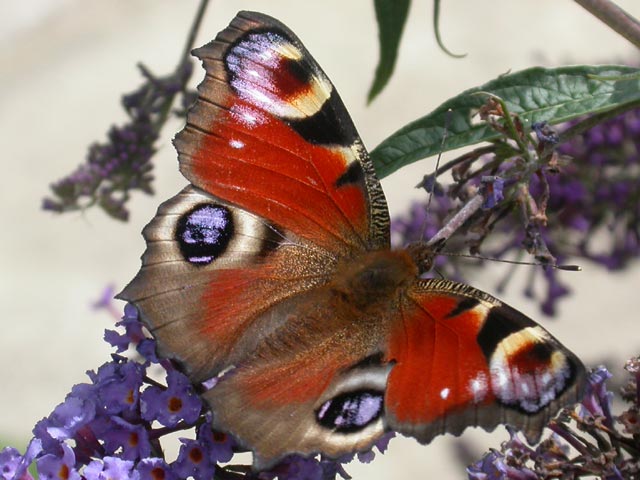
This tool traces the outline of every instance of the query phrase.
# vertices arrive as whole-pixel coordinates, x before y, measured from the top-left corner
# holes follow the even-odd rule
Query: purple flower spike
[[[0,452],[0,480],[33,480],[33,478],[27,471],[27,467],[33,460],[38,453],[40,453],[40,448],[36,451],[32,446],[35,443],[32,441],[27,450],[27,452],[23,457],[16,448],[6,447]],[[39,448],[40,442],[36,441]]]
[[[63,443],[62,445],[63,456],[59,457],[53,454],[47,454],[37,459],[37,467],[39,478],[45,480],[80,480],[81,476],[75,468],[76,459],[73,450],[68,445]]]
[[[146,458],[141,460],[136,467],[136,470],[141,480],[178,480],[177,476],[169,466],[163,459],[154,457],[150,458]]]
[[[503,455],[496,451],[492,451],[477,462],[471,465],[467,468],[467,472],[469,480],[499,480],[503,479]]]
[[[181,420],[191,425],[198,419],[202,406],[202,401],[194,391],[187,377],[176,370],[170,370],[167,374],[167,389],[153,386],[149,387],[141,394],[141,409],[142,417],[149,422],[155,420],[168,427],[175,427]]]
[[[121,353],[127,350],[129,346],[130,340],[126,335],[118,333],[116,330],[105,329],[103,339],[108,343],[115,348],[117,353]]]
[[[640,460],[637,453],[640,442],[640,404],[635,394],[636,387],[634,378],[623,388],[623,398],[632,405],[614,420],[611,413],[612,393],[606,390],[606,383],[612,376],[603,366],[593,371],[589,376],[579,416],[566,412],[547,425],[553,434],[540,442],[534,449],[526,445],[510,430],[511,438],[502,444],[500,452],[494,450],[468,468],[469,478],[474,480],[499,479],[549,479],[554,478],[579,479],[586,478],[627,479],[636,478],[640,468]],[[633,377],[640,369],[640,360],[632,359],[627,365],[632,364],[630,372]]]
[[[215,464],[211,462],[203,448],[199,443],[191,439],[181,438],[182,445],[177,459],[171,466],[173,470],[179,477],[184,478],[191,476],[197,479],[213,478],[215,471]]]
[[[513,466],[509,460],[517,458],[514,456],[508,457],[501,453],[496,451],[492,451],[483,458],[483,459],[468,467],[467,471],[469,480],[540,480],[534,471],[522,465]]]
[[[163,362],[157,355],[156,350],[156,341],[153,339],[145,338],[137,345],[136,349],[141,356],[151,364],[157,364]],[[164,364],[170,365],[170,363],[165,361]]]
[[[187,59],[183,58],[174,73],[165,77],[155,77],[145,67],[139,66],[146,81],[141,87],[122,97],[122,105],[130,117],[127,123],[121,126],[112,126],[108,133],[108,141],[101,143],[95,143],[90,146],[85,162],[69,175],[51,185],[53,197],[44,199],[42,205],[44,209],[55,212],[76,211],[95,205],[100,206],[108,215],[119,220],[127,220],[129,212],[125,206],[133,191],[137,190],[151,195],[153,177],[151,159],[156,150],[155,146],[160,128],[170,118],[167,114],[170,110],[175,98],[179,94],[183,103],[192,101],[194,95],[186,90],[186,83],[191,75],[192,65]],[[184,117],[184,113],[173,112]]]
[[[62,441],[73,438],[77,435],[78,431],[82,429],[94,419],[96,415],[96,404],[94,399],[90,398],[92,394],[95,395],[91,386],[85,385],[87,388],[75,387],[62,404],[58,405],[49,417],[43,419],[36,424],[33,431],[35,438],[41,442],[42,449],[47,452],[59,456],[63,456],[62,445]]]
[[[145,370],[143,366],[134,362],[110,362],[101,366],[96,373],[88,372],[96,387],[105,413],[110,414],[118,414],[124,412],[134,412],[138,405],[140,387],[141,387]]]
[[[109,421],[105,421],[101,430],[100,435],[104,442],[104,446],[105,450],[108,455],[113,455],[119,452],[118,456],[126,460],[136,460],[147,457],[151,454],[151,445],[149,439],[149,432],[144,424],[132,424],[117,416],[112,416]]]
[[[137,346],[140,342],[147,339],[143,329],[143,326],[139,319],[136,307],[127,302],[124,309],[124,315],[121,321],[116,323],[116,327],[124,327],[126,333],[122,334],[118,332],[110,330],[105,330],[105,340],[117,349],[117,352],[120,353],[126,350],[130,344]]]
[[[532,124],[532,129],[535,133],[538,140],[543,146],[551,145],[555,145],[559,142],[559,138],[557,132],[546,122],[536,122]]]
[[[640,254],[640,135],[640,108],[614,118],[560,144],[560,137],[549,124],[541,123],[532,125],[532,135],[521,136],[521,144],[515,146],[499,140],[493,147],[475,149],[449,161],[435,173],[426,175],[420,185],[430,188],[449,170],[453,180],[450,185],[442,184],[443,194],[430,196],[425,205],[413,206],[405,218],[395,219],[392,225],[392,244],[398,245],[432,238],[437,229],[441,227],[446,243],[441,251],[455,254],[470,250],[472,255],[478,253],[487,258],[515,259],[525,250],[541,264],[557,265],[574,258],[591,260],[609,269],[621,269]],[[554,315],[559,298],[567,296],[569,290],[558,282],[555,274],[536,277],[535,283],[541,280],[548,282],[548,296],[539,298],[543,314]],[[461,257],[449,256],[444,263],[437,257],[432,264],[444,277],[464,282],[465,271],[474,267]],[[463,205],[470,205],[476,195],[481,195],[482,207],[462,223],[456,221]],[[507,272],[497,285],[498,290],[509,284],[511,273]],[[529,296],[533,291],[533,279],[523,292]]]
[[[196,439],[205,449],[209,458],[212,463],[226,463],[234,456],[233,448],[235,445],[233,438],[225,433],[213,430],[209,421],[208,421],[198,426]]]
[[[604,417],[607,425],[612,427],[613,421],[611,413],[611,405],[613,394],[607,391],[606,383],[612,376],[605,367],[601,366],[592,372],[588,379],[585,395],[582,401],[582,405],[591,416],[596,417]]]
[[[95,460],[88,464],[84,470],[83,475],[86,480],[139,480],[139,473],[133,469],[134,462],[125,460],[115,457],[104,457],[103,459]]]
[[[481,180],[482,186],[482,193],[484,197],[484,201],[482,208],[486,210],[494,208],[497,204],[503,200],[504,179],[497,176],[483,176]]]

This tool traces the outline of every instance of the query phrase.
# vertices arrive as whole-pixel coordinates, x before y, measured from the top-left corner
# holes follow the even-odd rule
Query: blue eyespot
[[[196,206],[179,219],[176,231],[176,241],[185,260],[197,266],[208,265],[225,251],[233,234],[234,229],[231,211],[225,206],[210,203]]]
[[[351,433],[361,430],[378,419],[382,415],[383,409],[383,396],[380,392],[373,390],[360,390],[341,394],[324,403],[316,412],[316,417],[319,424],[329,429],[342,433]]]

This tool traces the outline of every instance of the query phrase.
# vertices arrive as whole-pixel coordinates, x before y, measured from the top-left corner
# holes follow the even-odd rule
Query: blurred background
[[[74,383],[86,381],[85,372],[109,360],[110,349],[102,340],[104,329],[113,325],[113,317],[91,307],[110,283],[120,290],[137,272],[144,243],[139,231],[153,216],[158,204],[184,186],[170,138],[182,127],[177,120],[170,121],[163,131],[164,140],[155,160],[156,196],[134,198],[129,223],[115,222],[99,210],[60,216],[39,209],[50,183],[69,173],[84,159],[89,143],[103,141],[110,125],[125,122],[119,96],[143,83],[135,64],[141,60],[156,75],[173,71],[197,5],[197,0],[1,0],[0,11],[0,133],[2,156],[0,199],[0,302],[2,331],[0,338],[0,443],[24,448],[34,424],[61,402]],[[447,98],[504,73],[535,65],[554,66],[570,63],[638,62],[635,49],[572,1],[540,0],[527,2],[460,0],[443,1],[441,32],[449,50],[468,55],[463,59],[448,58],[435,44],[432,25],[432,1],[414,0],[395,73],[387,88],[369,108],[364,104],[378,56],[374,10],[371,1],[217,0],[210,5],[196,45],[209,41],[241,9],[259,10],[279,18],[297,33],[338,88],[366,145],[371,148],[406,123],[432,110]],[[640,345],[637,292],[640,278],[637,268],[611,275],[586,263],[581,273],[564,273],[575,294],[561,302],[557,319],[544,318],[535,304],[522,297],[520,284],[530,267],[522,267],[502,298],[542,323],[589,365],[606,359],[620,376],[624,360],[637,352]],[[394,439],[387,454],[368,465],[351,465],[346,469],[356,478],[386,478],[391,473],[408,478],[415,475],[461,478],[466,474],[454,456],[456,440],[446,435],[426,448],[409,439]],[[424,198],[425,193],[412,188],[435,164],[429,158],[382,180],[392,215],[400,214],[412,199]],[[465,442],[476,455],[507,437],[501,427],[493,435],[473,430],[464,435]],[[493,293],[505,267],[497,265],[472,281],[474,286]],[[638,0],[617,2],[635,16],[640,17]],[[194,85],[203,77],[198,66],[193,76]]]

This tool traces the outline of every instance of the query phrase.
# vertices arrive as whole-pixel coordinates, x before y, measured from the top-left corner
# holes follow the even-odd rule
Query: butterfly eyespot
[[[298,98],[304,98],[313,82],[313,73],[305,66],[301,66],[302,53],[276,32],[262,32],[247,35],[233,47],[229,50],[225,58],[225,64],[230,76],[230,85],[240,97],[256,107],[262,108],[280,117],[300,116],[301,112],[290,105],[288,100]]]
[[[541,410],[558,397],[571,384],[571,380],[574,375],[572,367],[566,355],[561,351],[548,344],[541,341],[545,334],[539,327],[531,327],[509,335],[499,344],[490,361],[491,381],[492,387],[497,397],[503,404],[515,407],[527,413],[535,413]]]
[[[175,235],[182,255],[191,264],[198,266],[208,265],[223,253],[233,235],[234,227],[231,212],[227,207],[211,203],[198,205],[182,216],[178,222]]]
[[[384,403],[383,396],[380,392],[373,390],[360,390],[341,394],[325,402],[316,412],[316,416],[318,423],[322,426],[337,432],[344,433],[352,433],[363,429],[367,426],[376,421],[382,415]]]

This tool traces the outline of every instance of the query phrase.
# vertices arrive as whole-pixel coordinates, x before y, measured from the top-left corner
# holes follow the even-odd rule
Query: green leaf
[[[388,82],[394,70],[401,38],[407,18],[411,0],[374,0],[379,33],[379,39],[380,57],[376,70],[373,83],[368,94],[367,101],[369,103],[381,92]]]
[[[487,92],[498,96],[505,101],[511,113],[518,114],[525,125],[545,121],[552,125],[567,121],[583,115],[605,112],[614,108],[640,101],[640,79],[630,74],[640,74],[640,69],[614,65],[595,66],[569,66],[557,68],[547,68],[535,67],[511,74],[504,75],[481,86],[470,89],[450,99],[429,114],[405,126],[386,139],[370,153],[378,174],[381,178],[408,164],[438,153],[498,138],[499,134],[484,122],[480,122],[474,115],[487,99],[478,92]],[[596,74],[599,78],[589,78]]]
[[[468,54],[456,54],[450,51],[444,44],[441,37],[440,28],[440,21],[439,23],[440,15],[440,0],[434,0],[433,25],[437,43],[441,50],[451,57],[454,58],[464,58]]]

